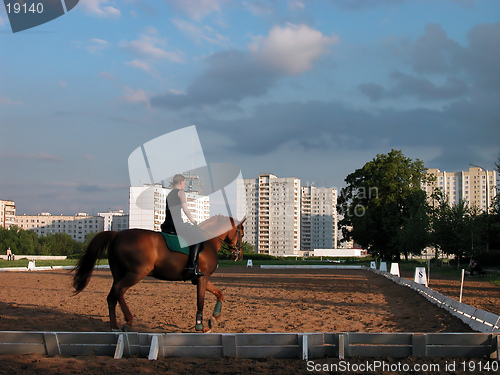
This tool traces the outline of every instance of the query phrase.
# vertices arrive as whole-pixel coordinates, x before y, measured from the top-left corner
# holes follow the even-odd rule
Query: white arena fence
[[[456,357],[478,358],[482,357],[499,358],[499,335],[480,333],[299,333],[169,333],[162,334],[138,333],[57,332],[0,332],[0,354],[22,354],[61,355],[86,355],[111,356],[118,358],[133,356],[147,357],[151,360],[168,357],[225,358],[301,358],[305,360],[314,358],[377,357],[386,357],[403,358],[411,356],[426,357]]]
[[[416,291],[432,303],[444,309],[461,320],[475,331],[487,333],[500,333],[500,316],[457,301],[441,294],[424,285],[415,282],[386,272],[375,269],[368,269],[371,271],[384,276],[396,283],[410,288]]]

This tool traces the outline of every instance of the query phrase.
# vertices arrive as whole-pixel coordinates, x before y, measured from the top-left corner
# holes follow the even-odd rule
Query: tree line
[[[345,240],[352,240],[367,250],[373,256],[389,261],[412,255],[420,255],[426,247],[436,248],[436,257],[442,254],[455,256],[458,261],[478,256],[490,249],[500,249],[500,197],[498,193],[490,208],[484,212],[464,201],[450,204],[449,199],[439,188],[429,199],[421,184],[436,182],[432,176],[427,175],[423,162],[405,157],[401,151],[393,150],[389,153],[379,155],[345,178],[347,185],[339,194],[337,209],[342,218],[339,222],[339,227]],[[495,168],[500,171],[500,156]]]
[[[9,246],[14,255],[50,255],[76,257],[83,253],[95,233],[91,233],[86,236],[86,240],[82,243],[75,240],[68,234],[62,233],[49,234],[45,236],[38,237],[34,231],[21,229],[13,225],[10,229],[0,228],[0,250],[4,253]]]

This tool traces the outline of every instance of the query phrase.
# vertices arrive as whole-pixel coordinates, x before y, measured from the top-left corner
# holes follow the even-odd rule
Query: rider
[[[188,260],[185,272],[189,278],[196,282],[199,277],[204,276],[198,269],[198,263],[199,255],[203,248],[204,244],[204,238],[201,232],[197,227],[197,224],[188,207],[184,190],[186,183],[186,179],[183,175],[177,174],[173,178],[171,185],[172,189],[168,195],[166,201],[165,221],[161,226],[161,230],[166,233],[180,235],[190,243]],[[181,209],[185,213],[192,225],[183,222],[181,215]]]

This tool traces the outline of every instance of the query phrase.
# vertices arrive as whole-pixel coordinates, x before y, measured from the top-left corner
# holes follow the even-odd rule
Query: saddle
[[[172,251],[180,252],[184,254],[189,255],[189,247],[186,242],[184,238],[175,234],[166,233],[162,231],[161,233],[165,239],[166,241],[167,247]]]

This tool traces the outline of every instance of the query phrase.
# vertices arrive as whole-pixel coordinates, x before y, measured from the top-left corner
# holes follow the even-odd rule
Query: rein
[[[212,236],[218,240],[221,244],[226,243],[232,255],[233,256],[237,257],[238,253],[242,252],[242,238],[241,231],[240,227],[236,225],[236,233],[238,237],[236,244],[237,245],[232,245],[228,244],[225,240],[223,240],[217,236],[213,236],[213,234],[206,230],[198,226],[196,227],[199,229]]]

